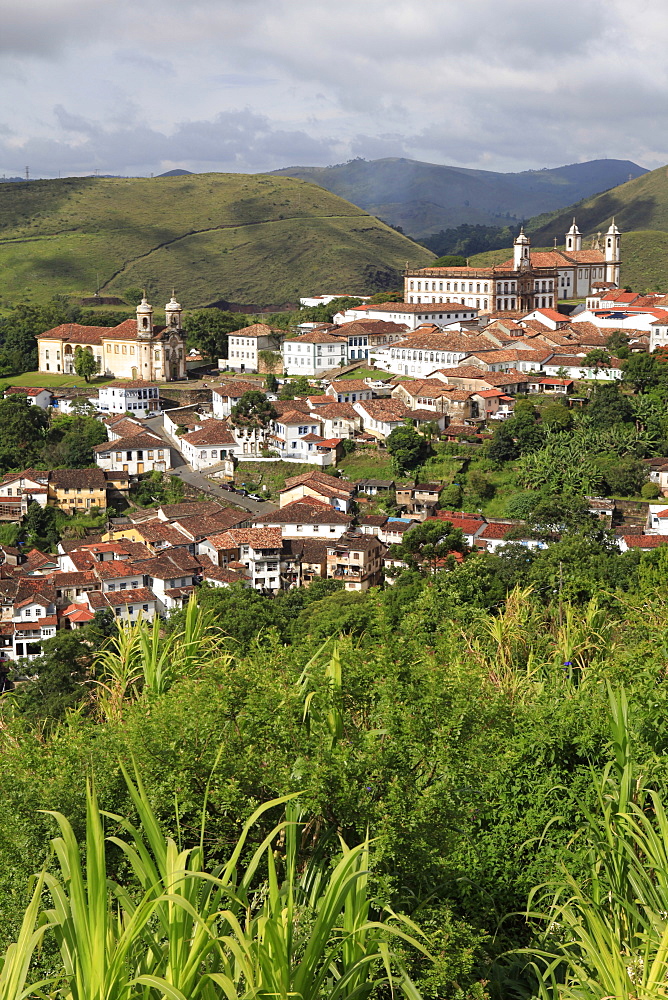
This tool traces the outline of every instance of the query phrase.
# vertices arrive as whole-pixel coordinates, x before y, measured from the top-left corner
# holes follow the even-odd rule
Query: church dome
[[[145,291],[141,303],[138,305],[136,310],[137,314],[148,314],[153,312],[153,307],[147,302]]]
[[[614,235],[618,235],[620,232],[615,223],[615,220],[613,216],[609,230],[608,228],[607,234]]]
[[[181,311],[182,307],[181,306],[176,299],[174,291],[173,290],[170,301],[166,304],[165,309],[167,311]]]
[[[526,236],[522,227],[519,234],[515,240],[515,245],[529,245],[531,240]]]
[[[571,235],[575,236],[577,235],[581,235],[579,230],[576,224],[575,218],[573,218],[573,222],[567,234],[567,235]]]

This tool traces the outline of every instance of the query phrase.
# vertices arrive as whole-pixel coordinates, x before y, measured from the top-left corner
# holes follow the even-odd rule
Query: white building
[[[297,458],[307,463],[309,453],[317,454],[316,443],[323,439],[321,424],[317,416],[296,410],[292,411],[288,410],[271,423],[268,443],[271,448],[279,452],[282,458]]]
[[[98,397],[98,409],[105,413],[124,413],[128,412],[137,417],[145,417],[160,410],[159,393],[159,386],[142,381],[137,380],[124,382],[116,381],[99,388]]]
[[[282,350],[285,375],[321,376],[329,370],[347,365],[347,338],[335,336],[328,331],[314,330],[298,337],[284,340]]]
[[[172,467],[170,449],[159,436],[147,431],[143,431],[135,436],[107,442],[93,447],[93,451],[97,465],[107,471],[126,472],[130,475],[139,475],[153,471],[163,472]]]
[[[274,511],[254,519],[254,526],[280,529],[283,538],[338,538],[349,528],[352,520],[352,516],[339,511],[327,503],[313,499],[300,499],[292,502]]]
[[[228,336],[228,360],[220,359],[218,363],[221,368],[227,367],[233,370],[241,372],[258,372],[259,363],[258,352],[267,350],[273,352],[278,352],[285,337],[285,331],[276,330],[263,323],[256,323],[236,331]]]
[[[52,405],[53,401],[53,395],[50,390],[43,388],[27,388],[15,386],[5,389],[3,396],[6,398],[11,395],[22,395],[26,396],[30,404],[35,405],[42,409],[46,409]]]
[[[236,437],[226,422],[211,418],[205,421],[204,426],[200,429],[184,435],[179,438],[179,447],[184,458],[193,469],[200,470],[220,464],[225,459],[243,453],[243,445],[238,443]]]
[[[233,407],[237,405],[245,394],[249,392],[264,392],[263,387],[253,382],[246,382],[239,380],[233,380],[222,384],[212,389],[213,416],[218,419],[224,419],[230,416]]]
[[[464,322],[469,323],[475,321],[478,315],[478,308],[441,299],[437,304],[435,300],[431,303],[408,300],[400,303],[386,303],[353,307],[335,315],[334,322],[339,325],[361,319],[382,320],[405,325],[409,330],[413,330],[423,323],[430,323],[442,327]]]
[[[425,379],[436,369],[440,367],[456,365],[476,351],[490,351],[493,345],[486,338],[445,331],[441,333],[427,332],[423,335],[416,333],[394,344],[372,351],[371,356],[378,368],[396,374],[412,376]]]

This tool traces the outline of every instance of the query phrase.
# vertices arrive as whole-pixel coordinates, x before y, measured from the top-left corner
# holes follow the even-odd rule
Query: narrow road
[[[277,505],[269,501],[259,502],[237,493],[233,493],[213,483],[202,474],[191,468],[175,445],[174,441],[164,430],[162,415],[143,420],[144,425],[162,438],[171,450],[173,464],[170,473],[178,476],[186,483],[216,499],[224,501],[226,505],[233,505],[246,510],[253,514],[261,514],[268,513],[277,509]]]

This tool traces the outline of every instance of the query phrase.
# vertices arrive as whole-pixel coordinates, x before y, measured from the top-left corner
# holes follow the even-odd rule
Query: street
[[[222,500],[227,505],[233,505],[246,510],[253,514],[259,514],[268,513],[277,509],[277,505],[269,501],[263,502],[256,501],[237,493],[232,492],[214,484],[199,472],[192,470],[176,447],[174,441],[164,430],[162,415],[143,420],[147,428],[161,437],[171,450],[173,465],[170,474],[179,476],[184,482],[207,494],[213,498]]]

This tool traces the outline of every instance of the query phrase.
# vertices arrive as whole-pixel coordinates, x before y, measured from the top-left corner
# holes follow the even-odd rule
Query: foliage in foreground
[[[39,987],[27,985],[30,960],[37,945],[52,937],[58,948],[54,972],[38,985],[44,995],[65,995],[74,1000],[112,1000],[131,996],[168,997],[172,1000],[211,1000],[259,997],[347,1000],[366,997],[384,983],[396,985],[406,997],[420,997],[391,945],[393,938],[424,951],[409,920],[386,910],[375,920],[368,888],[369,841],[349,849],[343,840],[331,868],[323,855],[315,855],[302,867],[299,862],[300,823],[294,801],[287,808],[285,821],[278,823],[249,857],[243,857],[249,830],[263,814],[294,799],[294,795],[268,802],[253,812],[225,863],[212,866],[205,857],[203,824],[199,846],[183,850],[163,832],[140,780],[135,784],[124,770],[124,775],[140,826],[120,816],[100,811],[95,793],[89,788],[86,797],[85,854],[81,849],[70,822],[60,813],[53,813],[61,834],[52,840],[54,864],[40,874],[17,941],[10,946],[0,966],[0,997],[4,1000],[21,1000]],[[118,832],[105,838],[104,819]],[[132,876],[119,877],[125,859]]]

